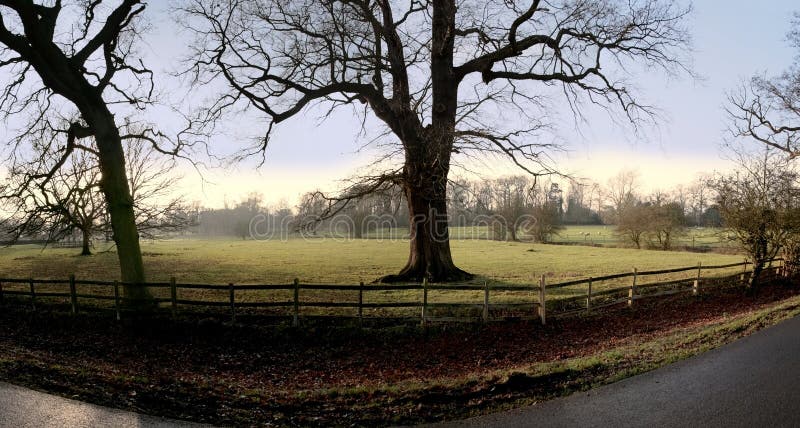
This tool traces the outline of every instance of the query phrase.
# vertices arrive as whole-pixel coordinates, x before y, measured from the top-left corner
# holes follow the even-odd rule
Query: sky
[[[697,0],[688,22],[693,39],[693,69],[700,79],[683,76],[676,79],[657,73],[643,73],[633,78],[643,100],[661,110],[659,125],[637,135],[616,126],[605,113],[588,112],[587,121],[576,128],[571,116],[558,119],[557,137],[566,144],[566,152],[556,156],[556,165],[560,171],[602,183],[622,169],[638,169],[644,189],[668,189],[678,184],[687,184],[700,173],[731,168],[722,149],[726,126],[725,95],[755,74],[775,75],[790,65],[796,54],[786,40],[793,12],[800,9],[796,1],[784,0],[747,1]],[[253,160],[230,166],[203,169],[202,179],[189,164],[181,164],[187,198],[211,207],[234,203],[250,192],[262,193],[268,204],[293,206],[303,192],[316,189],[335,190],[342,180],[355,174],[375,157],[375,152],[358,150],[365,140],[356,136],[360,123],[356,117],[342,110],[326,121],[318,120],[319,113],[312,110],[279,125],[261,167]],[[152,27],[142,48],[147,64],[164,76],[173,71],[187,41],[168,12],[166,0],[152,0],[147,11]],[[264,123],[256,118],[243,117],[232,128],[234,133],[214,139],[210,148],[220,153],[229,153],[245,145],[248,137],[260,133]],[[489,162],[480,169],[488,176],[519,174],[520,170],[505,162]],[[158,77],[157,83],[165,81],[172,85],[168,77]]]

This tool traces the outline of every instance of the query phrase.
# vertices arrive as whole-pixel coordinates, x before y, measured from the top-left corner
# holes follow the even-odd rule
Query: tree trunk
[[[447,205],[447,178],[451,140],[449,144],[446,137],[434,135],[426,141],[407,142],[406,163],[404,170],[403,190],[408,204],[410,231],[410,250],[406,266],[396,275],[389,275],[380,279],[381,282],[421,281],[424,277],[433,282],[461,281],[473,278],[473,275],[456,267],[450,252],[450,234],[448,226]]]
[[[747,287],[748,293],[753,293],[759,285],[760,276],[763,271],[765,264],[762,260],[754,263],[752,272],[750,277],[747,282]]]
[[[91,238],[90,233],[88,229],[83,229],[82,232],[82,250],[81,255],[84,256],[88,256],[92,254],[90,249],[91,243]]]
[[[381,282],[421,281],[425,278],[432,282],[460,281],[473,278],[473,275],[458,268],[453,262],[449,243],[449,232],[447,220],[446,205],[443,200],[433,200],[426,197],[424,193],[407,185],[405,191],[410,213],[410,253],[406,266],[397,274],[384,277]]]
[[[513,224],[508,224],[507,228],[508,228],[510,239],[513,243],[518,241],[517,232],[517,225],[515,221]]]
[[[148,290],[139,284],[145,283],[143,263],[133,207],[133,202],[126,173],[124,153],[121,139],[112,114],[103,105],[88,114],[84,113],[84,117],[93,130],[99,153],[99,163],[102,176],[101,187],[106,200],[111,224],[112,238],[116,244],[121,273],[121,280],[129,284],[123,287],[124,298],[129,299],[131,306],[147,306],[152,297]]]

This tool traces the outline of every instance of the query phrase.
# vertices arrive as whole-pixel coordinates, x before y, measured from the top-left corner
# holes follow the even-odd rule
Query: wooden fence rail
[[[622,303],[633,306],[636,300],[687,292],[697,296],[703,289],[746,280],[748,261],[738,263],[704,266],[699,264],[695,266],[647,271],[639,271],[635,268],[630,272],[578,279],[548,284],[545,275],[541,275],[537,284],[519,286],[482,284],[428,284],[427,280],[419,284],[338,285],[332,284],[302,284],[297,278],[290,284],[211,284],[179,283],[174,277],[168,282],[144,283],[147,288],[168,289],[170,297],[156,297],[154,303],[168,305],[173,316],[177,315],[179,306],[227,307],[232,321],[236,321],[237,311],[247,308],[289,308],[293,326],[298,326],[304,308],[342,308],[355,309],[359,321],[363,320],[365,309],[419,308],[421,325],[436,321],[481,320],[485,322],[492,320],[492,310],[522,310],[533,314],[514,318],[538,318],[543,325],[549,315],[557,317],[590,312]],[[120,286],[132,284],[118,281],[83,280],[72,275],[67,279],[38,279],[0,278],[0,306],[8,301],[7,296],[28,297],[31,308],[36,311],[37,298],[65,298],[69,303],[71,313],[76,314],[80,309],[79,300],[111,301],[117,320],[121,318],[129,299],[120,294]],[[309,301],[301,299],[301,291],[349,291],[358,293],[356,301]],[[420,301],[365,302],[365,296],[372,292],[421,291]],[[479,302],[453,302],[429,301],[429,293],[442,291],[472,291],[483,298]],[[249,291],[291,291],[291,297],[281,301],[243,301],[236,296]],[[219,300],[198,300],[179,297],[179,290],[208,290],[228,294]],[[491,296],[497,292],[525,292],[530,294],[529,302],[491,302]],[[433,317],[430,309],[479,309],[478,316]],[[565,298],[548,297],[549,292],[586,284],[586,291]],[[689,277],[642,284],[643,277],[693,272]],[[78,289],[83,286],[113,287],[112,294],[81,293]],[[783,259],[773,259],[764,273],[781,275],[783,271]],[[601,282],[630,278],[630,285],[614,286],[607,289],[597,289]],[[715,270],[739,267],[744,268],[739,272],[724,276],[702,276]],[[36,290],[36,285],[68,285],[68,290],[63,292]],[[16,284],[18,288],[28,285],[27,289],[9,289],[8,284]]]

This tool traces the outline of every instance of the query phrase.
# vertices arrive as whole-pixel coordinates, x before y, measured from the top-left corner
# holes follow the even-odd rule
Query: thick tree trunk
[[[410,239],[410,252],[406,266],[396,275],[390,275],[381,279],[382,282],[421,281],[424,277],[433,282],[463,281],[474,277],[455,266],[451,256],[446,197],[449,157],[452,145],[452,137],[433,131],[427,140],[405,142],[406,149],[406,158],[403,188],[409,209]]]
[[[130,190],[126,174],[124,152],[120,136],[112,114],[102,105],[87,115],[84,111],[84,116],[92,129],[98,146],[100,170],[102,175],[101,188],[105,197],[111,223],[112,237],[116,245],[122,281],[130,284],[123,287],[124,298],[130,299],[131,306],[147,306],[152,297],[148,290],[139,284],[145,283],[143,263]]]
[[[450,248],[448,222],[448,218],[446,210],[446,200],[442,197],[430,198],[430,192],[414,186],[407,185],[405,189],[410,215],[410,251],[408,260],[405,267],[397,274],[384,277],[380,282],[390,282],[421,281],[425,278],[432,282],[439,282],[470,280],[474,276],[458,268],[453,261]],[[440,195],[444,196],[445,190],[442,186],[441,191]]]
[[[82,250],[81,255],[84,256],[88,256],[92,254],[90,249],[91,243],[91,238],[89,230],[85,229],[83,230],[82,231]]]

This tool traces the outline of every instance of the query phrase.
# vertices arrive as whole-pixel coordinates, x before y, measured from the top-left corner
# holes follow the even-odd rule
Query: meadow
[[[554,243],[564,243],[586,245],[630,247],[632,245],[616,234],[614,225],[569,225],[552,238]],[[729,248],[733,247],[722,228],[691,227],[673,238],[673,246],[678,249],[684,248],[695,249],[710,249]],[[456,240],[479,239],[491,239],[492,233],[488,226],[456,226],[450,228],[450,237]],[[403,228],[387,228],[365,234],[364,238],[373,239],[401,239],[407,237],[407,230]],[[520,236],[523,240],[528,237],[521,232]]]
[[[148,282],[167,282],[174,276],[179,283],[232,284],[290,284],[295,278],[305,284],[348,284],[369,283],[382,276],[400,270],[407,258],[408,244],[405,240],[296,238],[285,240],[193,239],[146,241],[142,243]],[[628,272],[635,268],[641,271],[703,265],[717,265],[742,262],[742,255],[571,245],[556,245],[466,239],[451,241],[453,256],[459,266],[476,275],[473,284],[524,286],[537,285],[540,276],[545,274],[548,284],[576,279]],[[66,279],[71,273],[84,280],[113,280],[118,278],[116,255],[112,249],[98,244],[98,251],[93,256],[80,256],[76,248],[44,248],[32,245],[0,248],[0,278]],[[429,302],[482,303],[482,291],[430,291]],[[372,291],[364,300],[368,303],[420,301],[420,290]],[[354,302],[358,292],[332,290],[303,290],[303,301]],[[288,301],[292,298],[289,290],[254,291],[237,292],[237,301]],[[535,302],[536,294],[530,290],[492,292],[492,304]],[[224,301],[228,298],[226,290],[180,290],[180,299]],[[558,299],[584,294],[586,284],[553,290],[548,298]],[[594,283],[594,291],[623,286],[630,282],[630,277]],[[640,279],[640,284],[679,278],[668,273]],[[319,310],[310,307],[307,314],[336,314],[353,310]],[[410,308],[388,311],[400,315],[414,315],[419,312]],[[4,284],[5,289],[26,290],[26,284]],[[108,287],[92,287],[91,293],[109,294]],[[155,289],[158,297],[168,297],[168,289]],[[387,315],[386,311],[377,309],[365,315]],[[732,270],[708,272],[712,275],[731,274]],[[53,285],[41,291],[55,291],[64,285]],[[691,278],[696,272],[690,271],[676,274]]]
[[[194,239],[143,241],[142,247],[149,281],[167,281],[172,275],[182,282],[215,283],[289,283],[296,278],[305,283],[356,284],[360,281],[370,282],[383,275],[397,271],[407,261],[408,243],[404,240],[297,238],[288,240]],[[470,239],[455,240],[451,244],[454,259],[459,266],[477,275],[476,281],[520,285],[529,284],[544,273],[551,282],[630,271],[634,267],[647,270],[707,264],[722,264],[742,261],[742,255],[654,250],[573,245],[554,245]],[[73,273],[84,279],[109,280],[118,277],[116,255],[113,249],[101,243],[93,256],[79,256],[79,248],[43,248],[37,245],[24,245],[0,248],[0,278],[64,278]]]
[[[578,225],[576,226],[566,226],[564,230],[554,237],[553,242],[560,243],[570,243],[611,246],[631,246],[615,233],[615,227],[610,225]],[[727,236],[722,228],[691,227],[686,229],[685,233],[675,236],[673,246],[677,248],[709,248],[732,247],[731,243],[727,240]]]

